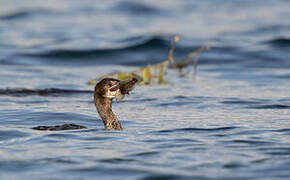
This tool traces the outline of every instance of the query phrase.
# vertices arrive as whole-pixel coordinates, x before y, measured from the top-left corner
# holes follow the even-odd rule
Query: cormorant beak
[[[108,90],[106,94],[106,97],[109,98],[116,98],[116,97],[120,92],[119,86],[119,82],[115,82],[117,83],[113,83],[115,84],[111,86]]]
[[[118,90],[119,88],[119,83],[115,85],[110,88],[109,91],[113,92]]]

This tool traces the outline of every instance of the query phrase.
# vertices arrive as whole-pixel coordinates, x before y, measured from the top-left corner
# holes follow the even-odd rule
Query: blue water
[[[131,0],[123,1],[57,0],[47,1],[25,0],[0,0],[0,175],[0,179],[126,179],[150,180],[155,179],[201,179],[205,180],[246,179],[290,179],[290,174],[290,2],[286,0],[188,1],[184,0],[176,1]],[[200,54],[197,77],[192,79],[192,66],[186,69],[187,76],[181,78],[176,70],[168,70],[166,75],[167,85],[138,86],[130,96],[120,102],[114,102],[113,109],[124,127],[123,131],[104,131],[102,122],[95,109],[93,101],[93,86],[86,84],[89,80],[114,71],[132,71],[146,65],[160,62],[167,59],[170,40],[176,33],[182,38],[177,44],[175,56],[179,60],[189,52],[202,46],[211,46],[211,50]],[[66,131],[35,131],[32,127],[43,125],[58,125],[67,123],[79,124],[89,128]]]

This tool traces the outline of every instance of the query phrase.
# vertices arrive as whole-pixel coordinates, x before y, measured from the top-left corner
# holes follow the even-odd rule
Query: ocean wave
[[[146,3],[142,2],[141,2],[124,1],[117,3],[113,8],[113,10],[125,13],[132,15],[140,14],[145,15],[151,15],[149,16],[156,15],[160,15],[162,12],[164,15],[165,11],[159,8],[156,7],[158,6],[152,6]]]
[[[139,36],[137,37],[133,37],[122,40],[122,46],[110,48],[106,48],[84,49],[57,49],[43,52],[29,53],[24,53],[21,55],[38,57],[51,58],[67,58],[71,59],[86,58],[95,58],[101,56],[109,56],[120,55],[122,52],[127,51],[139,51],[153,49],[157,49],[169,47],[169,45],[166,41],[166,40],[160,37],[143,37]],[[129,41],[134,41],[135,43],[133,44]]]
[[[4,14],[0,14],[0,19],[2,20],[9,21],[14,20],[18,20],[33,16],[48,15],[54,15],[58,12],[47,9],[41,8],[37,8],[39,9],[22,9],[11,12],[8,12]]]
[[[265,42],[273,46],[278,47],[290,47],[290,38],[282,37],[277,37],[279,38],[275,38],[271,40]]]

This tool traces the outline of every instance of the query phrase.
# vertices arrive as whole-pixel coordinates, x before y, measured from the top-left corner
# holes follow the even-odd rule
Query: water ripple
[[[12,139],[20,138],[30,136],[30,134],[29,133],[25,133],[21,131],[15,130],[0,130],[0,141],[4,141]]]
[[[290,109],[290,105],[276,104],[270,104],[272,105],[267,105],[253,106],[252,106],[248,108],[255,109]]]
[[[261,151],[266,154],[271,155],[282,156],[280,155],[285,156],[286,156],[290,155],[290,147],[267,147],[263,148],[258,148],[259,151]]]
[[[232,130],[237,128],[239,127],[218,127],[216,128],[184,128],[172,129],[166,130],[154,131],[155,134],[155,132],[160,133],[166,133],[183,132],[212,132],[225,131]]]

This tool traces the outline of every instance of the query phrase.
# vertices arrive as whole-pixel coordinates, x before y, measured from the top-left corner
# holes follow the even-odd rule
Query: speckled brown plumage
[[[104,124],[106,130],[122,130],[121,124],[119,122],[112,110],[112,98],[106,97],[106,94],[110,89],[113,85],[118,85],[120,81],[115,79],[110,78],[106,78],[97,83],[95,87],[94,97],[94,101],[97,111],[99,114]]]
[[[121,124],[119,122],[117,118],[112,111],[112,99],[104,97],[95,92],[98,92],[96,91],[95,90],[94,99],[95,105],[97,109],[97,111],[102,119],[103,123],[104,123],[105,129],[110,130],[122,130]]]
[[[133,86],[143,78],[139,78],[133,77],[134,78],[124,81],[120,81],[116,79],[111,78],[107,78],[103,79],[98,83],[96,84],[95,88],[94,97],[94,101],[97,111],[99,114],[104,124],[106,130],[122,130],[122,127],[120,123],[115,115],[112,110],[112,99],[115,98],[120,95],[123,96],[133,89]]]

